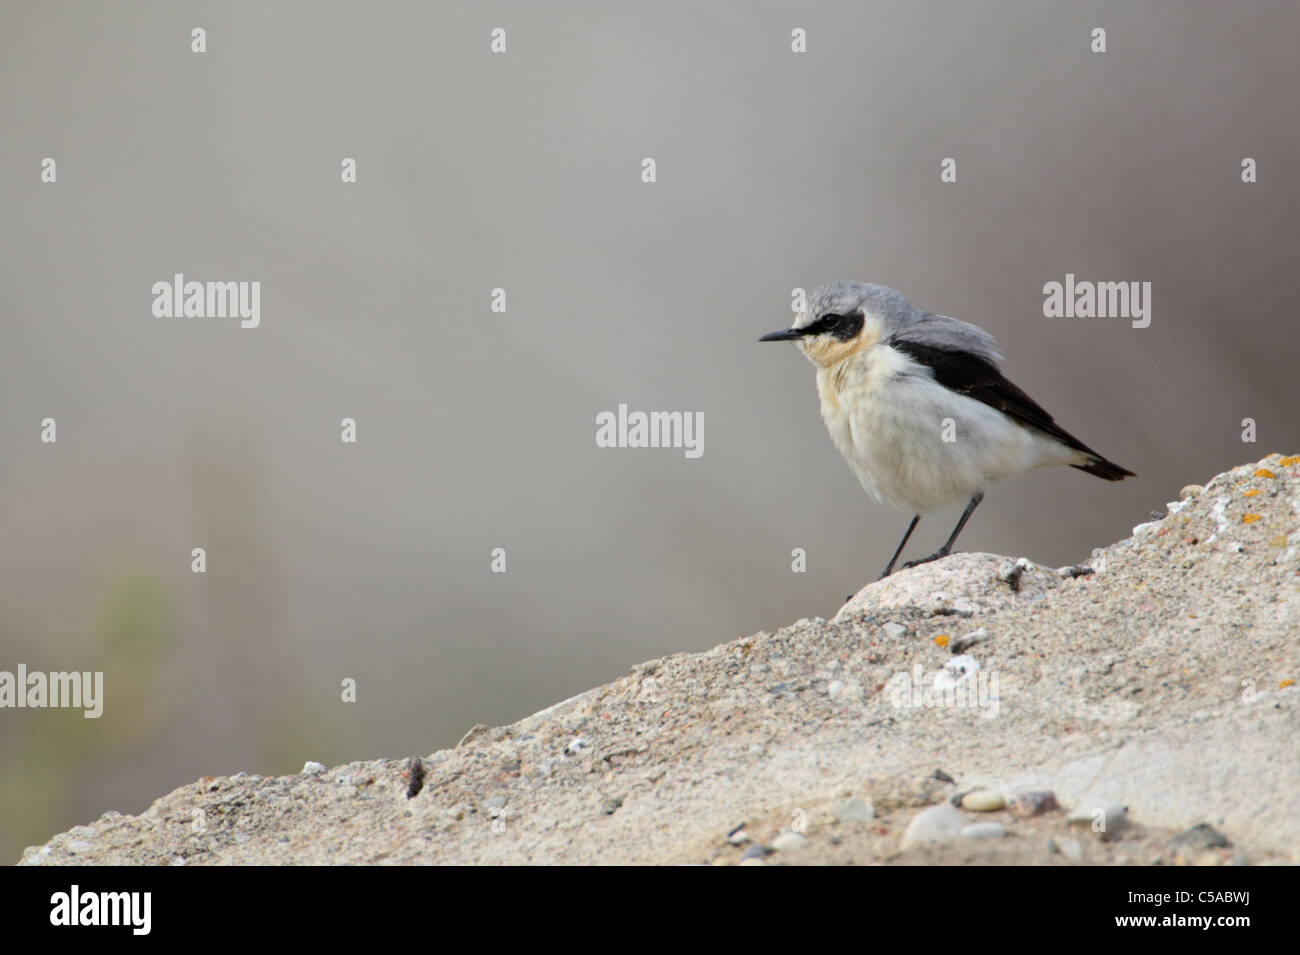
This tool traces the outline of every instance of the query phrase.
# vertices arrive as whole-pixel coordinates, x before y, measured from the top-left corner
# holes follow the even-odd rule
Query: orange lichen
[[[934,637],[934,642],[940,647],[945,649],[948,645],[950,640],[950,636],[946,634],[940,634]]]
[[[1256,496],[1264,493],[1262,489],[1252,489],[1245,492],[1243,496],[1248,498]]]
[[[1294,455],[1290,456],[1284,457],[1279,462],[1281,466],[1286,467],[1297,464],[1300,464],[1300,455]]]
[[[1261,520],[1263,515],[1252,513],[1248,513],[1242,516],[1243,523],[1252,524]]]
[[[1294,685],[1295,681],[1294,679],[1287,679],[1279,682],[1279,689],[1284,689],[1293,685]]]
[[[1267,478],[1271,479],[1276,477],[1275,473],[1265,468],[1259,468],[1254,472],[1254,476],[1260,478]]]

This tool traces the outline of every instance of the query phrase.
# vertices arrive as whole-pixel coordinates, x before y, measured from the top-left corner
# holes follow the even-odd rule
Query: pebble
[[[1198,496],[1206,490],[1202,485],[1194,484],[1190,484],[1183,487],[1179,492],[1179,499],[1182,500],[1192,497]]]
[[[1006,835],[1006,827],[997,822],[981,822],[964,826],[959,833],[962,837],[968,839],[998,839]]]
[[[750,841],[750,836],[743,828],[730,834],[727,838],[728,843],[738,846],[746,843]]]
[[[1101,824],[1097,831],[1102,832],[1113,832],[1123,828],[1127,824],[1126,807],[1114,801],[1092,799],[1081,801],[1067,818],[1067,824],[1092,826],[1096,818]]]
[[[791,831],[785,831],[772,840],[770,848],[775,851],[787,851],[800,848],[805,845],[808,841],[806,837],[798,833]]]
[[[623,805],[624,799],[623,795],[619,794],[615,794],[604,797],[600,803],[600,807],[603,814],[608,815],[612,815]]]
[[[832,813],[836,820],[842,823],[865,823],[875,818],[875,812],[874,805],[860,798],[852,798],[838,801],[832,809]]]
[[[760,844],[755,844],[748,849],[742,854],[741,859],[742,865],[746,860],[757,859],[761,860],[772,851],[765,846]]]
[[[1023,557],[1013,562],[1005,561],[998,567],[998,578],[1008,585],[1013,592],[1019,592],[1021,579],[1026,570],[1035,569],[1033,564]]]
[[[1059,805],[1054,792],[1049,790],[1023,791],[1016,795],[1011,806],[1013,812],[1017,815],[1023,817],[1030,817],[1040,815],[1046,812],[1058,809]]]
[[[965,819],[961,812],[948,805],[940,805],[921,810],[911,821],[902,835],[901,848],[906,849],[917,846],[938,844],[957,840],[966,824]]]
[[[861,685],[856,682],[847,682],[835,691],[830,694],[833,698],[848,701],[860,701],[864,695],[864,691]]]
[[[955,655],[960,654],[976,644],[987,640],[987,629],[982,627],[970,633],[955,640],[950,646],[950,652]]]
[[[1230,842],[1226,836],[1209,824],[1201,823],[1186,830],[1172,837],[1168,844],[1169,848],[1182,851],[1200,850],[1230,847]]]
[[[318,775],[325,772],[326,768],[322,763],[314,761],[307,761],[302,770],[302,774],[311,775]]]
[[[899,623],[893,622],[889,622],[884,624],[882,628],[887,636],[893,639],[900,639],[906,634],[907,628]]]
[[[979,663],[974,657],[968,654],[963,654],[953,657],[946,663],[943,670],[935,674],[932,683],[933,687],[937,690],[944,691],[954,688],[967,676],[979,670]]]
[[[1071,838],[1062,838],[1061,840],[1050,842],[1050,846],[1054,851],[1058,851],[1070,861],[1074,863],[1082,863],[1084,859],[1084,854],[1082,845],[1078,840]]]
[[[1006,808],[1006,799],[1002,793],[994,790],[985,789],[971,792],[962,797],[961,802],[962,808],[976,812],[990,812]]]

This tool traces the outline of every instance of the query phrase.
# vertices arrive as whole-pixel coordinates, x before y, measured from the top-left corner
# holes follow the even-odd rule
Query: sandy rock
[[[410,758],[380,759],[290,775],[204,778],[163,796],[139,816],[110,814],[24,852],[27,864],[323,864],[676,863],[764,861],[766,847],[726,841],[742,819],[754,840],[776,836],[804,813],[813,836],[787,860],[879,862],[952,852],[954,864],[1002,859],[1057,864],[1087,855],[1088,862],[1148,864],[1163,853],[1193,862],[1300,862],[1300,733],[1300,653],[1300,457],[1271,456],[1208,479],[1203,491],[1145,505],[1164,514],[1142,532],[1086,557],[1091,574],[1059,574],[1018,556],[959,554],[868,584],[829,620],[815,617],[698,652],[665,657],[506,727],[474,727],[458,745],[423,758],[423,784],[411,798]],[[1048,791],[1073,811],[1100,808],[1108,826],[1127,824],[1117,841],[1097,839],[1044,808],[1011,827],[1030,838],[960,839],[961,828],[979,821],[946,804],[951,795],[978,786],[1009,793]],[[874,805],[874,819],[817,832],[851,793]],[[899,832],[924,829],[960,840],[899,852]],[[1210,820],[1215,830],[1168,849],[1168,839]],[[951,644],[982,629],[987,636],[953,656]],[[643,691],[648,673],[656,680],[652,700]]]

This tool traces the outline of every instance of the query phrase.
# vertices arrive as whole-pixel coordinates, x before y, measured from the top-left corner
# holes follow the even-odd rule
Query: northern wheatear
[[[903,564],[907,568],[946,556],[989,485],[1040,467],[1067,465],[1115,482],[1134,474],[1101,456],[1061,428],[1045,410],[999,372],[995,339],[975,325],[915,308],[896,290],[875,284],[836,282],[821,286],[791,328],[763,336],[760,341],[794,341],[815,366],[822,415],[834,443],[864,487],[875,499],[915,515],[880,578],[888,577],[922,515],[967,501],[966,507],[947,542],[933,555]]]

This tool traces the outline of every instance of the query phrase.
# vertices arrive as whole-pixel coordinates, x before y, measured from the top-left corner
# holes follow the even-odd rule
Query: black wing
[[[939,384],[951,390],[982,402],[1002,412],[1017,421],[1051,435],[1069,447],[1088,455],[1094,460],[1074,467],[1107,480],[1117,481],[1134,474],[1100,455],[1056,424],[1052,416],[1021,389],[1004,377],[993,363],[969,352],[936,347],[894,337],[889,344],[929,369]]]

